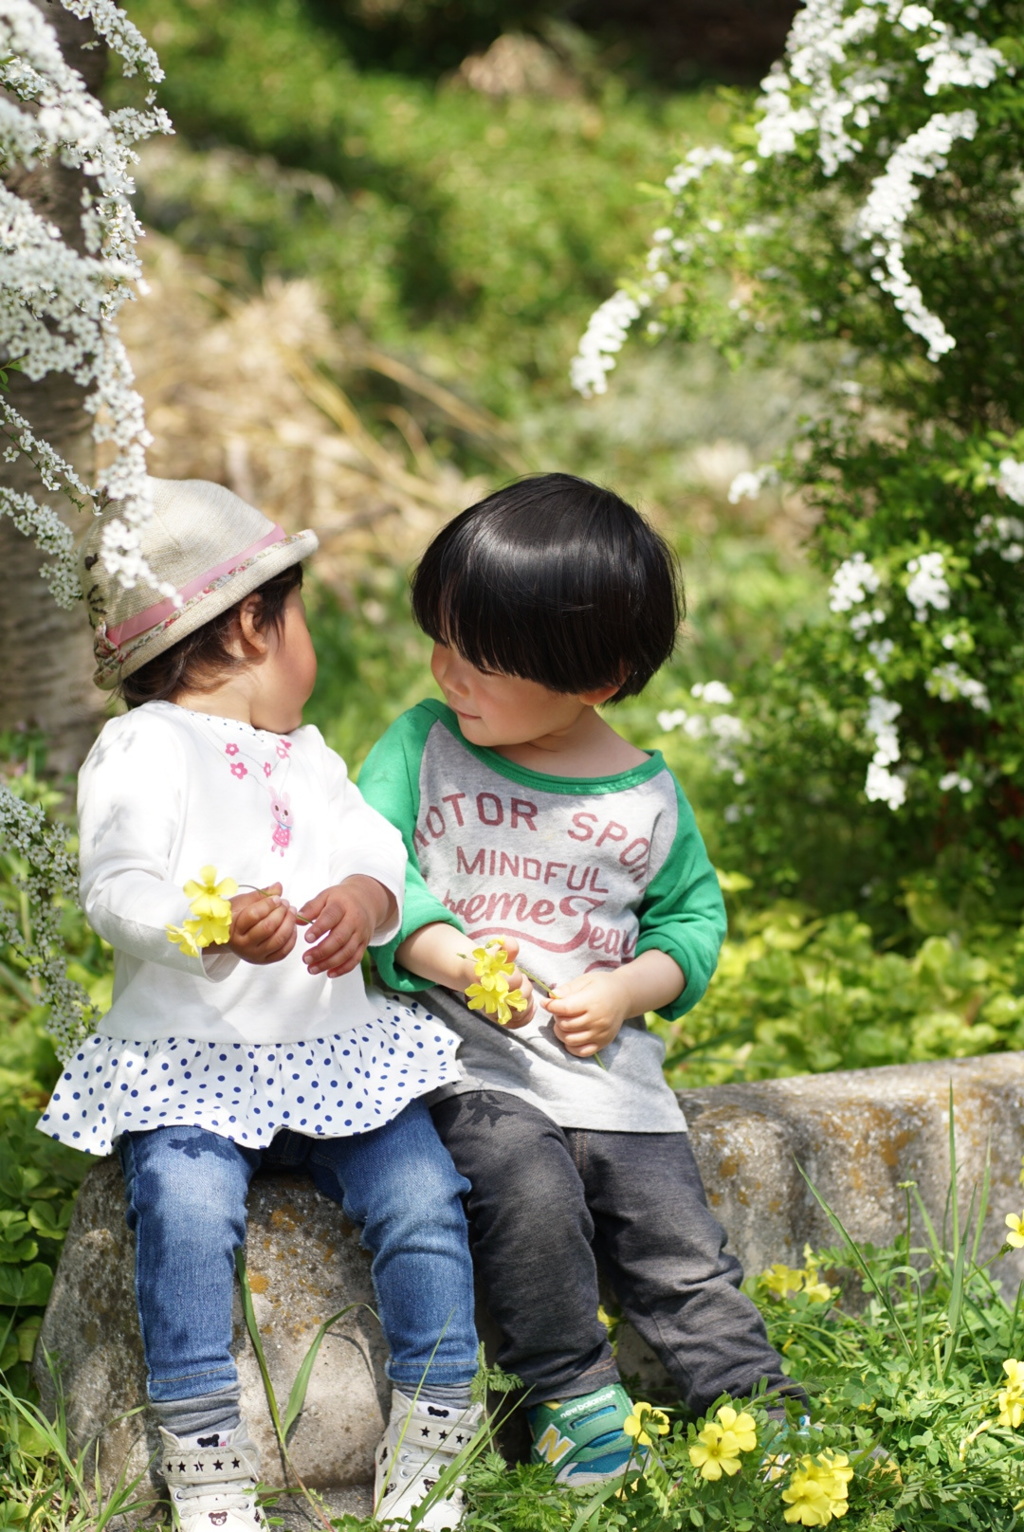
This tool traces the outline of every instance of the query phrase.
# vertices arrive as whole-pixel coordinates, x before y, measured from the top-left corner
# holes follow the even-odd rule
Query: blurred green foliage
[[[158,93],[183,138],[200,153],[157,147],[142,167],[139,209],[144,220],[213,262],[225,276],[259,281],[271,274],[315,276],[339,320],[356,322],[383,344],[429,354],[432,372],[506,415],[524,410],[534,390],[566,392],[565,375],[579,332],[649,223],[648,198],[638,183],[660,179],[675,142],[707,128],[724,111],[705,95],[630,95],[611,73],[573,94],[492,99],[450,84],[437,86],[382,69],[360,71],[335,28],[320,26],[316,9],[297,0],[233,0],[229,7],[184,0],[130,0],[128,13],[157,46],[168,77]]]

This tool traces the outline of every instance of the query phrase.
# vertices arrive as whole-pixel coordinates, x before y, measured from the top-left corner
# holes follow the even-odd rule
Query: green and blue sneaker
[[[639,1455],[636,1443],[624,1432],[624,1424],[634,1408],[622,1385],[614,1384],[575,1398],[541,1404],[527,1411],[532,1438],[531,1461],[555,1467],[557,1482],[572,1486],[584,1486],[610,1480],[623,1472],[631,1458],[637,1463]]]

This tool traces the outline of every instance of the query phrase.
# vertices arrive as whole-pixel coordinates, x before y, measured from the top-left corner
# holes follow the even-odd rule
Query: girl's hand
[[[328,888],[306,903],[299,911],[299,917],[310,922],[305,938],[306,943],[317,943],[302,954],[311,976],[326,973],[329,978],[336,978],[353,970],[359,963],[375,931],[394,915],[395,901],[391,892],[373,878],[354,874],[340,884]]]
[[[236,895],[230,901],[232,912],[231,935],[226,947],[245,961],[257,965],[264,965],[280,961],[289,954],[296,942],[297,928],[294,909],[281,897],[282,886],[279,882],[266,890]],[[215,945],[205,950],[215,953],[224,949]]]
[[[614,1040],[629,1013],[628,997],[616,973],[593,972],[582,975],[559,985],[555,994],[542,1002],[555,1019],[554,1032],[570,1054],[584,1058],[594,1055]]]

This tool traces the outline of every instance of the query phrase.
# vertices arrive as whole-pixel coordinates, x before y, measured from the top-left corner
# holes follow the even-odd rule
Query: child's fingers
[[[536,1012],[536,997],[531,981],[516,971],[510,978],[510,990],[514,993],[517,989],[527,1002],[526,1009],[519,1011],[514,1011],[505,1026],[513,1030],[524,1026],[533,1019]]]
[[[306,903],[299,911],[300,918],[309,921],[305,937],[307,943],[315,942],[343,921],[347,913],[347,908],[343,901],[328,890]]]
[[[278,893],[269,895],[253,895],[247,898],[245,903],[233,909],[231,933],[233,937],[246,937],[264,920],[276,910],[288,911],[289,907],[279,896],[279,885]]]

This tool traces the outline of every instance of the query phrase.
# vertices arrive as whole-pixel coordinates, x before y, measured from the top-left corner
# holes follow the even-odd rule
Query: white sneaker
[[[259,1456],[243,1422],[231,1435],[212,1434],[195,1438],[178,1438],[161,1427],[159,1431],[161,1445],[160,1470],[169,1488],[174,1532],[265,1532],[266,1522],[257,1502],[257,1484],[259,1476]]]
[[[383,1525],[406,1524],[413,1511],[425,1500],[445,1471],[474,1437],[482,1418],[482,1406],[474,1404],[462,1410],[421,1397],[414,1401],[394,1388],[389,1423],[375,1453],[375,1515]],[[461,1522],[464,1506],[460,1475],[426,1510],[416,1527],[424,1532],[454,1532]]]

